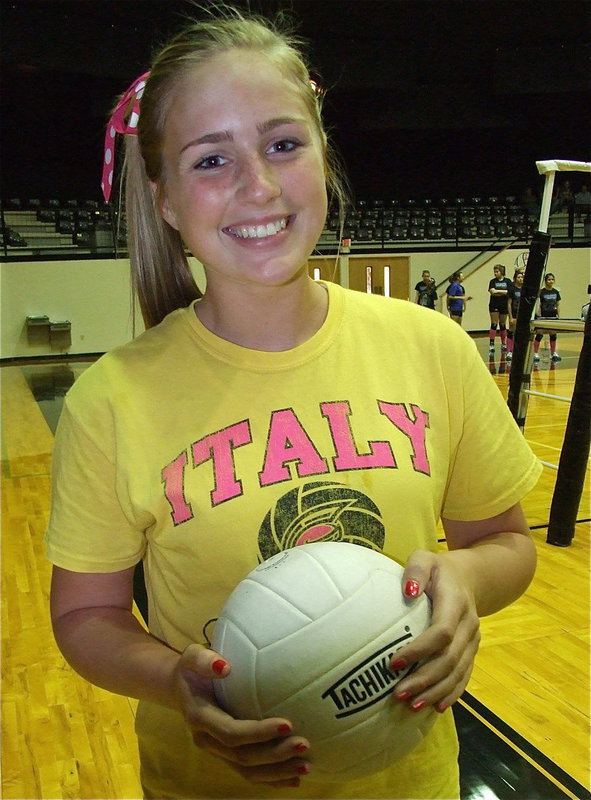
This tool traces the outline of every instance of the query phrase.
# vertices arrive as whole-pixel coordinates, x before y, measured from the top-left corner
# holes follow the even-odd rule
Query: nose
[[[248,202],[258,205],[263,205],[281,195],[281,188],[279,178],[273,166],[263,156],[257,155],[245,159],[240,169],[238,180],[237,193],[242,201]]]

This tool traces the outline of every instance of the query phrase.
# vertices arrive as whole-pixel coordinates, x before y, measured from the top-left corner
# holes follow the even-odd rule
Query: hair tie
[[[107,125],[104,147],[104,159],[101,186],[105,202],[109,201],[112,187],[114,164],[115,140],[116,133],[137,135],[137,127],[140,110],[140,102],[149,72],[145,72],[133,82],[118,102]],[[133,103],[128,121],[125,121],[125,116],[131,100]]]

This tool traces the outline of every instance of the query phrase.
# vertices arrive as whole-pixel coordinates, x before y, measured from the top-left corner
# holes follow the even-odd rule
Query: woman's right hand
[[[191,644],[181,654],[173,676],[174,690],[181,711],[191,731],[194,743],[225,762],[247,780],[253,783],[267,783],[275,786],[298,787],[301,777],[310,771],[311,763],[300,757],[311,748],[308,740],[300,736],[292,735],[292,726],[288,719],[272,718],[261,720],[242,720],[234,718],[219,707],[215,698],[212,680],[224,680],[230,671],[230,665],[215,652],[197,644]]]

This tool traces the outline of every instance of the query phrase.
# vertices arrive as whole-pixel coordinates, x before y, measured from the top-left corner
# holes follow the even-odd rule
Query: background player
[[[435,309],[435,303],[438,298],[437,292],[435,286],[435,279],[431,275],[429,270],[423,270],[421,281],[416,284],[415,289],[415,302],[424,307]]]
[[[511,361],[513,356],[514,336],[519,305],[525,273],[523,268],[516,269],[513,277],[513,281],[509,289],[508,302],[509,327],[507,333],[507,361]]]
[[[494,277],[490,280],[488,289],[490,297],[489,302],[490,325],[489,338],[489,351],[494,353],[495,347],[495,339],[498,328],[501,340],[501,348],[503,352],[508,348],[506,343],[507,337],[506,325],[508,314],[508,299],[509,289],[511,282],[506,276],[506,270],[504,265],[498,264],[493,267]]]
[[[451,319],[461,326],[466,303],[473,298],[471,296],[465,297],[465,289],[462,284],[465,275],[460,271],[455,271],[450,278],[450,283],[446,290],[446,297],[447,309]]]
[[[559,318],[560,314],[560,306],[561,296],[558,290],[555,286],[555,275],[552,273],[547,273],[544,278],[544,285],[541,289],[538,296],[539,307],[538,312],[539,317],[548,319]],[[549,335],[551,359],[554,363],[562,360],[561,356],[556,352],[557,333],[550,330]],[[543,338],[544,333],[537,333],[534,342],[534,361],[540,361],[539,351],[540,343]]]

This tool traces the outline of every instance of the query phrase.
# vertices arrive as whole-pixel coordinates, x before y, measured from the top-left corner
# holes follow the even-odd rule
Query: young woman
[[[508,313],[508,298],[511,282],[506,276],[506,270],[504,265],[498,264],[493,267],[494,277],[490,280],[488,289],[490,297],[489,302],[490,325],[489,338],[489,351],[494,352],[495,348],[495,338],[498,329],[501,340],[501,348],[504,353],[507,349],[507,334],[506,325]]]
[[[53,508],[47,536],[49,558],[54,562],[50,607],[57,642],[74,670],[101,687],[140,699],[136,721],[146,798],[449,798],[458,796],[457,742],[450,708],[468,683],[479,640],[478,617],[503,607],[523,593],[534,572],[535,552],[519,501],[536,483],[540,469],[469,337],[441,315],[427,315],[410,303],[352,291],[310,279],[306,262],[323,228],[328,192],[339,193],[316,94],[295,43],[268,23],[229,12],[212,15],[181,33],[155,59],[144,86],[138,82],[125,100],[127,140],[126,195],[132,266],[147,329],[138,339],[107,354],[81,376],[67,398],[55,444]],[[433,611],[430,629],[396,653],[396,664],[421,664],[398,684],[391,700],[418,714],[428,705],[441,713],[430,733],[409,755],[370,778],[332,784],[314,781],[314,745],[286,719],[243,720],[230,717],[215,702],[211,682],[225,678],[233,666],[207,647],[206,630],[232,589],[260,560],[286,548],[294,524],[302,524],[293,492],[313,496],[318,498],[313,519],[315,532],[343,491],[378,509],[368,527],[365,513],[351,514],[343,538],[378,550],[406,565],[401,592],[430,595]],[[139,561],[144,563],[149,601],[149,633],[132,614],[133,572]],[[208,282],[202,296],[186,264],[185,245],[203,264]],[[442,518],[449,549],[439,553],[437,523]],[[339,530],[326,519],[326,539]]]
[[[517,317],[525,273],[524,269],[517,269],[514,274],[512,283],[509,288],[508,301],[509,323],[509,328],[507,332],[507,361],[511,361],[513,357],[514,334],[516,326]]]
[[[437,292],[435,286],[435,280],[431,275],[429,270],[423,270],[421,281],[416,284],[415,289],[415,301],[417,304],[428,308],[435,309],[435,303],[438,298]]]
[[[544,284],[540,290],[538,297],[538,316],[544,318],[559,318],[560,314],[560,306],[561,296],[559,291],[555,287],[555,275],[552,273],[547,273],[544,277]],[[556,351],[557,333],[552,330],[549,334],[551,357],[552,362],[562,361],[561,357]],[[540,361],[539,348],[544,334],[537,333],[534,340],[534,361]]]
[[[464,279],[462,271],[458,271],[453,273],[449,280],[450,283],[446,290],[446,297],[447,309],[451,319],[461,326],[466,302],[473,298],[465,296],[465,289],[462,284]]]

